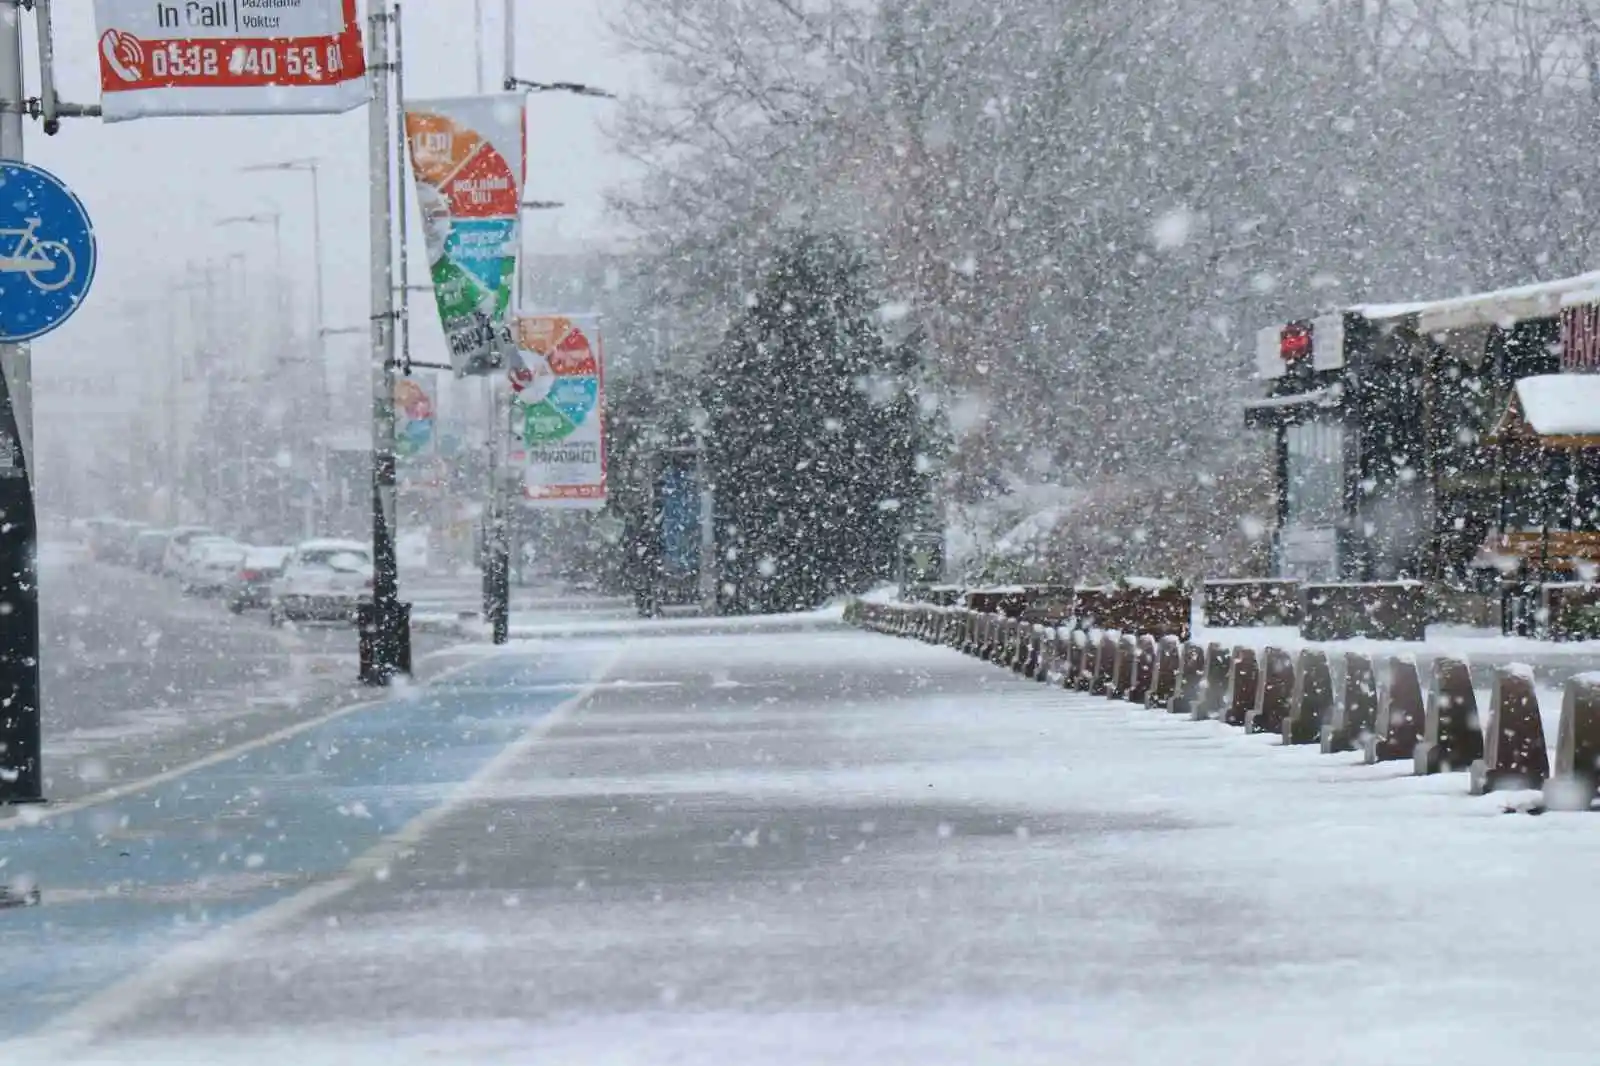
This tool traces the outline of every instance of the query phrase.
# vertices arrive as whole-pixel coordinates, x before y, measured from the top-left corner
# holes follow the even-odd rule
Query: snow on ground
[[[975,1063],[1416,1064],[1591,1063],[1599,1028],[1588,964],[1600,946],[1589,890],[1600,855],[1594,814],[1503,815],[1498,797],[1468,798],[1464,773],[1417,780],[1401,765],[1375,766],[1024,680],[946,649],[850,631],[744,631],[629,641],[607,687],[417,846],[418,855],[333,910],[276,931],[187,989],[153,990],[130,1033],[80,1061],[102,1063],[428,1063]]]

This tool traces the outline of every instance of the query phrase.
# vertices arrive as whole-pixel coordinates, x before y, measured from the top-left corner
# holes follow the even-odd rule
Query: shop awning
[[[1496,424],[1490,440],[1524,441],[1552,448],[1600,448],[1600,374],[1552,374],[1527,377],[1518,381],[1506,410]]]

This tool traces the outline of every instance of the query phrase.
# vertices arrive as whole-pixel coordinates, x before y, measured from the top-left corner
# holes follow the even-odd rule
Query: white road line
[[[34,826],[123,798],[129,795],[173,781],[199,770],[228,761],[258,749],[287,740],[316,727],[360,711],[370,709],[396,698],[402,690],[391,690],[386,696],[338,707],[325,714],[304,720],[230,747],[217,750],[199,758],[150,776],[121,784],[65,802],[15,808],[16,813],[0,818],[0,833]],[[481,657],[442,671],[419,687],[435,684],[482,662]],[[453,650],[447,648],[428,654],[424,659],[448,653]]]
[[[87,1047],[108,1029],[135,1014],[159,998],[176,994],[186,982],[214,964],[242,957],[249,942],[300,917],[359,886],[376,871],[387,867],[420,842],[443,819],[481,796],[549,732],[572,715],[602,683],[628,646],[619,642],[580,692],[558,705],[460,785],[442,803],[423,812],[351,862],[340,874],[241,918],[210,936],[184,945],[51,1020],[40,1034],[17,1043],[30,1051],[30,1061],[46,1061]]]

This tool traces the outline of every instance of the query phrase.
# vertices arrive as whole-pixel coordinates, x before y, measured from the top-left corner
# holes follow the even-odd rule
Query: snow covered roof
[[[1360,304],[1347,307],[1346,311],[1371,321],[1385,321],[1415,315],[1423,332],[1502,324],[1514,321],[1554,316],[1564,306],[1600,302],[1600,270],[1570,277],[1436,300],[1377,304]]]
[[[1600,374],[1552,374],[1521,378],[1516,385],[1516,396],[1522,416],[1532,430],[1541,436],[1567,436],[1600,435]]]
[[[1516,383],[1510,403],[1496,425],[1491,440],[1539,438],[1549,446],[1587,447],[1600,441],[1600,374],[1549,374],[1523,378]]]
[[[1481,325],[1492,325],[1555,316],[1571,295],[1590,293],[1600,288],[1600,270],[1570,277],[1432,302],[1417,312],[1419,329],[1428,332]]]

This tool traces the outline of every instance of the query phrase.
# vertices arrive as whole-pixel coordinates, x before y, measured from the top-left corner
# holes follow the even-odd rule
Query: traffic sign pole
[[[394,271],[392,221],[392,151],[390,117],[391,77],[399,53],[390,47],[390,34],[395,17],[387,0],[374,0],[369,9],[369,70],[373,89],[369,107],[372,287],[372,444],[373,451],[372,506],[374,578],[372,614],[363,620],[365,646],[370,649],[361,662],[361,680],[368,684],[386,685],[397,675],[411,673],[408,611],[399,601],[395,535],[396,509],[395,409],[394,404],[395,344]]]
[[[11,697],[0,706],[0,803],[43,801],[39,667],[38,591],[35,576],[36,521],[28,472],[33,457],[31,359],[26,343],[0,345],[0,367],[4,396],[0,398],[0,429],[12,438],[3,443],[14,452],[13,476],[0,477],[0,508],[5,520],[0,526],[0,606],[0,648],[0,698]],[[14,0],[7,0],[0,16],[0,161],[21,161],[24,157],[23,128],[24,107],[21,15]]]

